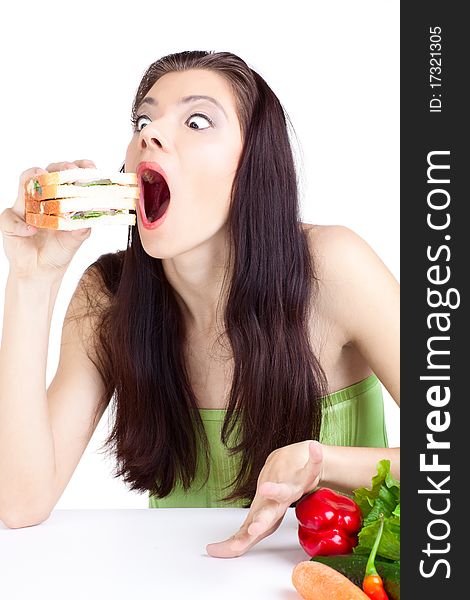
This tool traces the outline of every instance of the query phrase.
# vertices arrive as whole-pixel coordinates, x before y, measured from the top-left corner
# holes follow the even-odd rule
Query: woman
[[[346,491],[369,483],[381,458],[390,458],[393,475],[399,478],[399,449],[387,449],[380,381],[399,403],[399,294],[397,282],[367,244],[347,227],[300,224],[295,171],[284,111],[266,82],[239,58],[229,53],[185,52],[164,57],[147,68],[133,103],[134,132],[126,154],[125,171],[142,174],[149,168],[160,172],[166,181],[145,176],[141,184],[146,193],[125,251],[103,255],[87,271],[79,289],[87,290],[86,314],[97,315],[89,355],[104,385],[92,429],[115,393],[115,424],[106,444],[113,445],[119,467],[117,473],[136,490],[150,490],[150,506],[251,506],[241,530],[226,541],[206,546],[210,556],[239,556],[278,527],[288,507],[319,484]],[[73,165],[49,165],[48,171]],[[95,166],[89,161],[78,161],[79,166]],[[170,203],[158,203],[159,194]]]

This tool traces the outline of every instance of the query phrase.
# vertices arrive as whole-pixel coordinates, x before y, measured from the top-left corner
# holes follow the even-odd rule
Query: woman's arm
[[[396,479],[400,480],[400,448],[394,448],[346,447],[322,445],[323,453],[322,469],[319,483],[320,487],[328,487],[348,493],[359,487],[371,487],[371,481],[377,470],[377,463],[384,458],[390,460],[390,467],[391,473]]]
[[[353,344],[399,406],[400,400],[400,363],[399,284],[385,265],[367,243],[353,231],[343,226],[321,226],[310,229],[310,239],[317,266],[321,289],[321,311],[337,325],[348,345]],[[323,445],[323,464],[320,484],[347,491],[363,486],[370,486],[371,480],[376,471],[377,462],[383,458],[390,459],[393,477],[400,478],[400,457],[398,448],[368,448],[331,446]]]
[[[348,344],[353,344],[399,406],[400,400],[400,330],[399,315],[400,305],[399,284],[389,270],[372,249],[361,237],[348,228],[341,226],[316,226],[309,231],[312,250],[317,267],[320,287],[321,312],[342,331],[342,338]]]

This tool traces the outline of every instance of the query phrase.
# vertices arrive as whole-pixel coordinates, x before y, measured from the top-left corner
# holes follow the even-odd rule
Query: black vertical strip
[[[463,562],[468,562],[465,542],[468,535],[468,460],[470,385],[470,353],[468,339],[470,333],[469,296],[470,223],[467,208],[470,198],[465,179],[470,171],[470,157],[463,136],[469,137],[468,103],[465,90],[469,69],[469,25],[463,14],[465,3],[425,1],[401,3],[401,337],[401,383],[402,395],[401,432],[401,485],[402,495],[401,560],[402,598],[420,597],[429,600],[469,595]],[[464,592],[457,593],[458,585]]]

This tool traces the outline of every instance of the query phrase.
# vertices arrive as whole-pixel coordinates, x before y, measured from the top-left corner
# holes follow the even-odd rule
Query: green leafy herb
[[[372,488],[359,488],[353,491],[355,501],[361,509],[363,520],[363,526],[359,533],[359,543],[354,549],[354,553],[366,554],[370,553],[380,525],[380,514],[384,514],[384,528],[377,555],[393,560],[399,560],[400,556],[400,482],[392,477],[390,470],[390,461],[385,459],[379,462],[377,466],[377,474],[372,478]]]
[[[69,218],[74,219],[85,219],[96,218],[107,215],[108,216],[112,216],[116,214],[125,214],[123,210],[118,210],[112,209],[108,211],[91,211],[77,212]]]
[[[98,180],[90,182],[76,182],[72,185],[86,187],[100,185],[112,185],[112,181],[109,179],[101,179],[103,180]]]

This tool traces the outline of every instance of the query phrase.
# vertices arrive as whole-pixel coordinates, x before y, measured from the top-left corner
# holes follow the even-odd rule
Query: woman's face
[[[141,200],[137,209],[137,224],[143,247],[148,254],[157,258],[171,258],[188,251],[213,237],[223,226],[227,218],[231,189],[242,148],[241,130],[236,112],[235,99],[229,84],[223,77],[212,71],[194,69],[189,71],[169,73],[160,78],[149,91],[136,112],[135,131],[126,153],[126,172],[136,172],[140,175],[144,167],[159,170],[167,181],[170,197],[168,207],[162,218],[155,219],[160,201],[167,199],[168,191],[156,202],[157,190],[167,189],[163,183],[160,187],[139,181]]]

